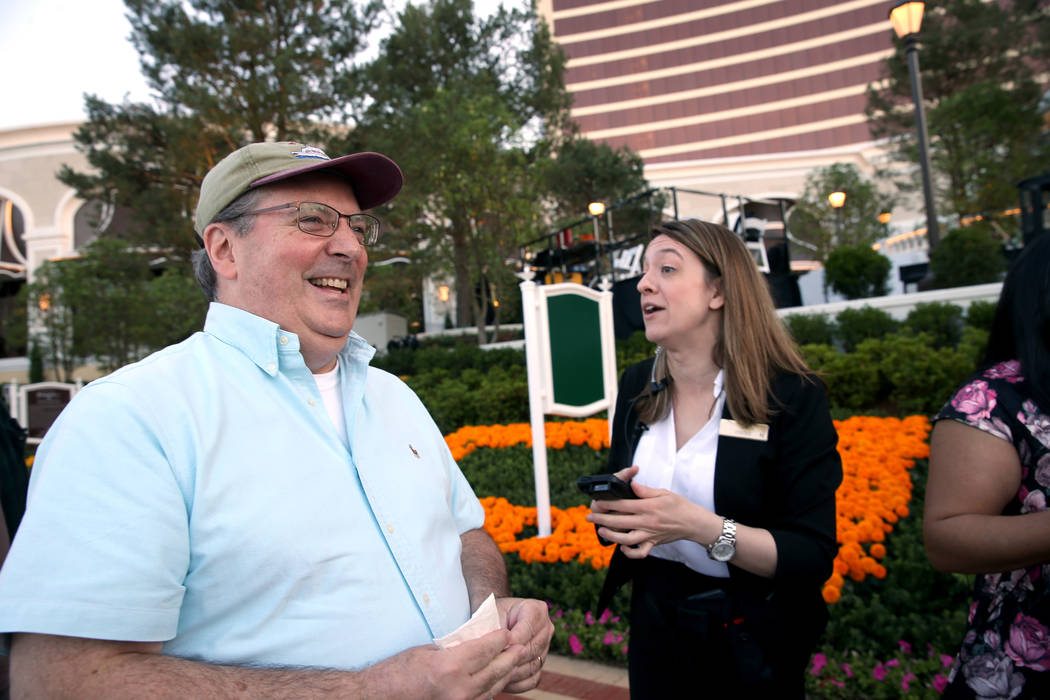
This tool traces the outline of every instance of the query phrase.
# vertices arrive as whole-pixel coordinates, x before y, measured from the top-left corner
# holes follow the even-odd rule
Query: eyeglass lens
[[[379,229],[379,221],[373,217],[363,214],[357,214],[343,215],[333,208],[325,204],[309,202],[300,202],[298,216],[298,227],[304,232],[312,235],[331,236],[337,228],[341,217],[347,218],[350,229],[363,244],[371,245],[378,239]]]

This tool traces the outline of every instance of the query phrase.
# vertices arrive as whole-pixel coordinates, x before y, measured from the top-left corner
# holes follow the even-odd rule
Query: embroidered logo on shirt
[[[417,450],[409,443],[408,446],[412,453],[415,458],[420,459],[420,456]]]

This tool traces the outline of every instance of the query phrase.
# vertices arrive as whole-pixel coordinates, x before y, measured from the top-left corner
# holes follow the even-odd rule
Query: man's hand
[[[501,629],[448,649],[441,649],[432,645],[414,647],[406,650],[365,670],[361,675],[368,678],[362,689],[362,697],[438,700],[466,698],[490,699],[507,688],[527,653],[523,646],[513,642],[507,630]]]
[[[509,633],[509,637],[511,645],[521,645],[525,650],[520,661],[511,674],[504,691],[512,693],[521,693],[535,688],[539,684],[541,670],[549,650],[549,645],[554,632],[554,627],[549,617],[547,605],[539,600],[505,597],[496,599],[501,623]]]

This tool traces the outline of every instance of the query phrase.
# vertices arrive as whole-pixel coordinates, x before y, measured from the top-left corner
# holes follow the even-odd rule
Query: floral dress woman
[[[1027,568],[977,576],[967,630],[944,697],[1013,698],[1050,697],[1050,652],[1050,562]],[[935,418],[957,420],[1014,444],[1022,468],[1021,485],[1014,500],[1007,505],[1003,515],[1016,515],[1046,510],[1050,486],[1050,417],[1041,411],[1031,398],[1018,361],[1006,361],[980,372],[956,393]]]

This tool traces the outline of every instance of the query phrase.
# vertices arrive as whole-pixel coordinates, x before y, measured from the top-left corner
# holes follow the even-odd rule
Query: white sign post
[[[544,420],[547,413],[581,418],[605,410],[611,414],[615,406],[617,385],[611,285],[607,278],[602,279],[600,292],[575,283],[539,285],[532,281],[534,273],[526,268],[520,285],[522,298],[536,497],[538,535],[545,538],[551,534],[550,502]]]

